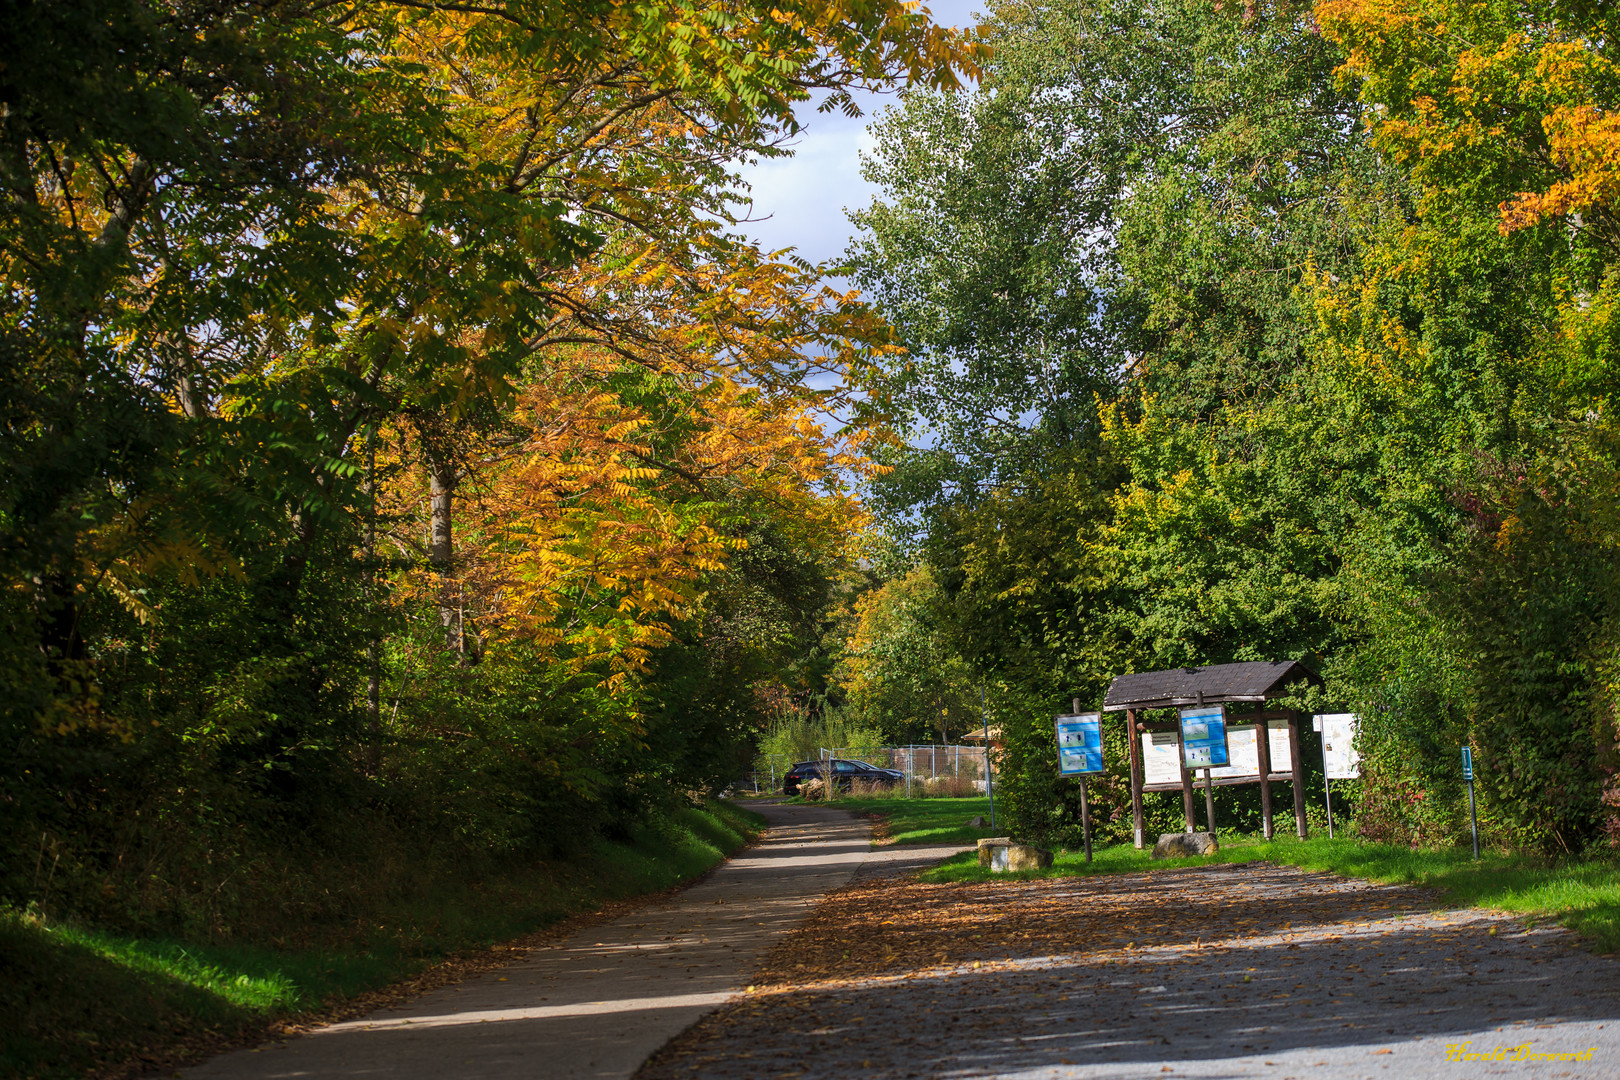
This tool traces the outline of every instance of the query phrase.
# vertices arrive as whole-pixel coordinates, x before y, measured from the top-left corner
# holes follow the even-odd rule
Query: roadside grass
[[[1367,843],[1348,838],[1300,840],[1282,836],[1268,843],[1258,836],[1221,835],[1219,852],[1211,857],[1152,860],[1150,851],[1123,844],[1094,848],[1094,861],[1087,865],[1081,852],[1058,852],[1050,869],[1013,873],[994,873],[977,865],[976,853],[967,852],[921,873],[922,881],[944,882],[1065,877],[1145,871],[1219,863],[1266,861],[1391,884],[1407,884],[1440,889],[1444,906],[1487,907],[1523,916],[1529,922],[1554,920],[1583,935],[1598,953],[1620,950],[1620,861],[1610,857],[1554,862],[1533,856],[1487,853],[1476,863],[1469,848],[1412,850],[1404,847]]]
[[[995,835],[989,827],[977,828],[966,825],[971,818],[979,815],[989,821],[990,806],[988,797],[945,798],[941,797],[915,798],[881,795],[865,796],[837,795],[831,805],[859,813],[881,815],[887,822],[887,843],[904,844],[943,844],[959,842],[971,846],[980,838]]]
[[[411,978],[441,959],[509,940],[610,902],[661,891],[706,872],[744,844],[765,822],[761,816],[726,803],[686,810],[624,842],[604,843],[572,862],[531,865],[485,881],[444,874],[426,889],[373,913],[325,948],[280,948],[271,943],[214,943],[131,936],[0,907],[0,1076],[59,1080],[142,1058],[165,1059],[192,1042],[214,1042]]]

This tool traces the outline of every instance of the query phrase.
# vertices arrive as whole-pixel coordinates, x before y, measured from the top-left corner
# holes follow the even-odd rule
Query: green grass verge
[[[941,844],[958,843],[973,845],[979,838],[994,835],[994,829],[968,827],[967,822],[978,815],[989,821],[990,807],[988,797],[948,798],[915,798],[872,796],[837,796],[832,806],[860,813],[880,813],[888,820],[888,842],[903,844]]]
[[[938,882],[1066,877],[1153,870],[1220,862],[1267,861],[1387,883],[1422,885],[1442,890],[1446,906],[1480,906],[1508,911],[1534,920],[1556,920],[1585,936],[1597,952],[1620,950],[1620,863],[1609,857],[1555,863],[1529,856],[1487,854],[1475,863],[1469,849],[1418,850],[1346,839],[1301,841],[1291,837],[1267,842],[1258,837],[1221,835],[1221,850],[1212,857],[1152,861],[1150,852],[1125,845],[1094,848],[1094,862],[1087,864],[1082,853],[1059,852],[1050,869],[1012,874],[992,872],[977,865],[976,854],[968,853],[923,872],[923,880]]]
[[[366,927],[352,932],[343,946],[318,949],[279,949],[269,945],[214,944],[128,936],[0,908],[0,1076],[58,1080],[198,1036],[240,1031],[400,981],[448,955],[508,940],[611,901],[657,892],[704,873],[738,848],[765,823],[759,815],[724,803],[712,803],[620,843],[602,843],[584,857],[567,863],[524,867],[492,880],[470,882],[449,874],[429,892],[404,898],[389,909],[369,913]]]

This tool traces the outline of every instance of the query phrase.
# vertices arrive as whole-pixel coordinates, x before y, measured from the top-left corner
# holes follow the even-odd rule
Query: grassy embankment
[[[1151,860],[1149,851],[1121,845],[1094,848],[1094,860],[1089,866],[1079,852],[1059,852],[1051,869],[1014,874],[994,874],[978,866],[974,854],[962,855],[924,873],[922,879],[939,882],[1038,877],[1068,877],[1162,869],[1213,862],[1269,861],[1391,884],[1411,884],[1443,890],[1443,904],[1458,906],[1480,906],[1512,912],[1529,920],[1556,920],[1585,936],[1599,952],[1620,950],[1620,862],[1606,857],[1555,862],[1533,856],[1486,853],[1475,863],[1468,848],[1424,850],[1321,837],[1305,841],[1284,835],[1269,843],[1257,836],[1221,834],[1219,853],[1207,859]],[[848,809],[887,815],[892,843],[971,843],[991,830],[966,828],[965,821],[976,814],[988,815],[987,799],[914,800],[845,798],[839,801]]]
[[[959,843],[972,847],[979,838],[996,835],[990,827],[973,827],[966,824],[975,816],[990,820],[989,800],[985,797],[949,798],[942,797],[908,798],[884,795],[865,796],[837,795],[831,805],[854,812],[874,817],[874,833],[880,843],[921,844],[944,844]]]
[[[683,811],[674,821],[622,843],[605,843],[570,863],[533,865],[495,881],[441,880],[430,893],[401,898],[389,909],[377,911],[341,945],[299,950],[279,949],[270,944],[226,944],[131,937],[0,908],[0,1077],[69,1078],[145,1056],[161,1062],[192,1046],[209,1046],[265,1029],[266,1025],[411,978],[439,960],[519,937],[603,904],[661,891],[704,873],[742,845],[764,821],[756,814],[717,802],[702,810]]]

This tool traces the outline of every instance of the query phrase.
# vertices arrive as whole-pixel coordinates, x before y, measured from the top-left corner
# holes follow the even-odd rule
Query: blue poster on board
[[[1104,769],[1102,748],[1100,712],[1057,717],[1056,732],[1060,775],[1069,776],[1099,773]]]
[[[1223,705],[1184,707],[1180,711],[1180,722],[1183,762],[1188,770],[1227,766],[1230,762]]]

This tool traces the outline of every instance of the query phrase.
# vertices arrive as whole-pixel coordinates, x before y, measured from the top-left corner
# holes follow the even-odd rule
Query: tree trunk
[[[366,704],[367,728],[370,740],[365,753],[366,771],[374,776],[380,768],[380,707],[381,675],[380,664],[381,650],[376,608],[376,431],[374,427],[367,431],[365,492],[367,500],[364,540],[364,592],[370,626],[367,644],[367,681]]]
[[[39,628],[40,646],[51,669],[60,678],[64,673],[63,663],[82,660],[86,657],[85,643],[79,631],[79,616],[75,583],[66,572],[52,571],[35,578],[35,605]]]
[[[454,467],[438,455],[429,454],[430,485],[430,517],[427,549],[429,565],[440,578],[438,609],[440,625],[444,629],[447,648],[456,648],[456,608],[451,598],[449,577],[453,560],[453,527],[454,495],[457,479]]]
[[[445,633],[445,646],[460,653],[463,664],[471,666],[481,659],[482,643],[475,628],[470,631],[465,622],[463,600],[459,586],[451,577],[454,566],[454,545],[453,528],[455,491],[460,477],[455,465],[447,457],[430,451],[428,457],[430,476],[430,522],[428,544],[429,564],[441,579],[438,605],[439,621]]]

